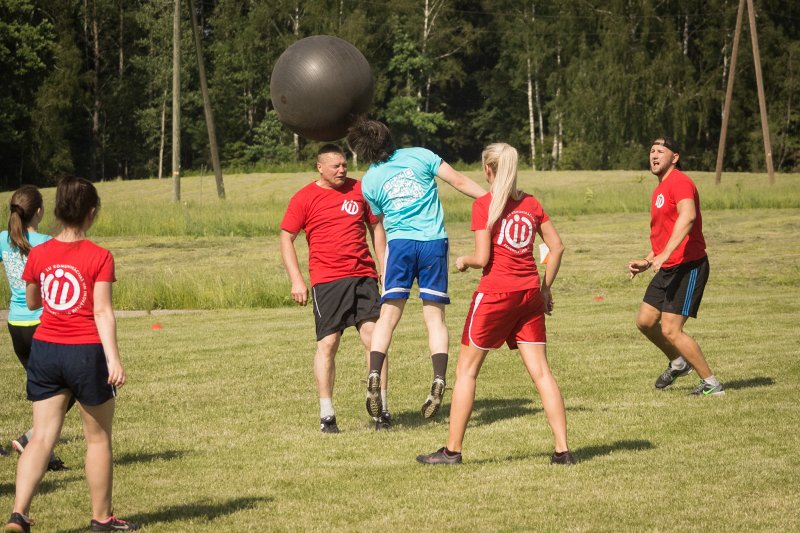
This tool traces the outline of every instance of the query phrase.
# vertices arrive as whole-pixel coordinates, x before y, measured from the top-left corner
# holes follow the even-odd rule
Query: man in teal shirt
[[[433,368],[433,384],[421,410],[423,417],[432,418],[439,409],[445,389],[449,338],[445,322],[445,305],[451,303],[447,292],[448,276],[448,240],[444,225],[443,211],[435,178],[438,177],[461,192],[473,198],[483,196],[487,192],[475,182],[455,170],[430,150],[419,147],[396,149],[389,128],[380,121],[362,120],[349,130],[347,140],[350,147],[363,162],[372,163],[362,179],[362,192],[374,214],[382,217],[387,237],[387,247],[384,266],[381,315],[375,326],[372,339],[366,405],[371,416],[378,416],[381,411],[380,370],[389,348],[392,335],[400,320],[413,283],[417,279],[423,306],[423,316],[427,328]]]

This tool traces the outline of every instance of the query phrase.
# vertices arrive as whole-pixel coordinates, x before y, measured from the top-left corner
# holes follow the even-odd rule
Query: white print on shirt
[[[40,282],[42,297],[47,303],[48,308],[52,311],[67,314],[75,313],[82,307],[86,299],[86,288],[83,276],[73,265],[53,265],[48,267],[40,275]]]
[[[342,205],[341,210],[350,215],[354,215],[358,214],[359,210],[359,206],[357,202],[353,200],[344,200]]]
[[[502,220],[501,228],[498,234],[497,244],[502,245],[511,251],[520,252],[531,244],[536,228],[535,219],[528,213],[520,211],[514,211]]]
[[[390,178],[383,186],[384,190],[395,209],[400,209],[410,204],[423,197],[424,191],[420,184],[414,180],[414,173],[412,169],[407,169]]]
[[[21,279],[24,270],[26,259],[18,252],[12,252],[3,250],[2,255],[2,260],[8,275],[7,277],[12,288],[19,290],[24,290],[26,286],[26,282]]]
[[[656,199],[655,206],[660,209],[664,204],[665,200],[663,194],[660,193],[657,197]]]

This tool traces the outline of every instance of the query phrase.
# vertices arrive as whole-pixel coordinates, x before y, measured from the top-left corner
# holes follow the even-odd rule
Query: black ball
[[[349,127],[358,116],[366,113],[371,105],[374,92],[374,81],[369,64],[361,52],[350,43],[334,36],[320,35],[301,39],[285,50],[274,65],[271,77],[270,88],[273,105],[281,122],[292,131],[309,139],[319,141],[332,141],[344,137]]]

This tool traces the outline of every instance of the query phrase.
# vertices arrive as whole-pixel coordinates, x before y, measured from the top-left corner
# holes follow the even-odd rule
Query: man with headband
[[[680,170],[680,148],[676,141],[668,137],[660,137],[653,142],[650,151],[650,169],[659,182],[653,193],[651,203],[651,249],[644,259],[630,261],[628,267],[630,278],[649,269],[655,274],[646,291],[636,321],[638,329],[666,355],[670,362],[666,370],[656,379],[655,388],[662,390],[671,386],[678,377],[684,376],[695,370],[702,379],[690,394],[699,396],[725,395],[724,387],[713,374],[697,342],[682,329],[689,317],[696,318],[709,273],[709,264],[705,248],[698,190],[691,179]]]

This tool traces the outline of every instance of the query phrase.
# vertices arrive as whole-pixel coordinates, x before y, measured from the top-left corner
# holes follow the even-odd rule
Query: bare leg
[[[28,516],[32,499],[46,471],[50,456],[60,435],[67,406],[72,394],[66,391],[45,400],[33,402],[33,435],[18,460],[16,478],[16,493],[13,511]]]
[[[546,355],[546,346],[542,344],[519,344],[519,349],[522,360],[538,391],[546,416],[554,437],[555,451],[559,453],[568,451],[567,438],[567,427],[564,402],[558,384],[549,367]]]
[[[393,333],[401,318],[407,299],[389,299],[382,304],[380,316],[374,327],[371,342],[371,351],[378,351],[387,354],[392,338]]]
[[[640,307],[636,321],[637,328],[657,347],[665,354],[670,361],[677,359],[681,354],[677,348],[666,338],[662,331],[662,314],[660,310],[648,304],[643,302]]]
[[[709,377],[712,373],[697,342],[690,336],[683,331],[683,327],[688,319],[688,317],[670,313],[663,313],[661,319],[661,333],[666,340],[695,370],[702,379]]]
[[[461,452],[467,424],[473,408],[476,388],[476,379],[488,352],[472,346],[461,345],[456,370],[456,379],[452,395],[450,417],[449,435],[447,446],[448,450],[455,452]]]
[[[341,332],[337,332],[329,335],[318,341],[314,361],[314,371],[318,393],[320,398],[332,398],[335,381],[335,358],[340,342],[341,336]]]
[[[104,403],[96,406],[87,406],[81,405],[81,414],[85,439],[87,446],[85,462],[85,472],[91,501],[92,513],[92,519],[104,522],[112,513],[112,495],[113,481],[112,424],[116,400],[112,398]]]
[[[423,315],[428,333],[430,354],[443,353],[447,353],[449,345],[449,336],[445,321],[445,304],[427,300],[423,300]]]

